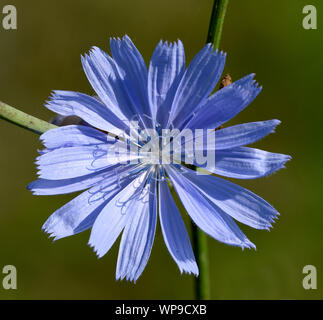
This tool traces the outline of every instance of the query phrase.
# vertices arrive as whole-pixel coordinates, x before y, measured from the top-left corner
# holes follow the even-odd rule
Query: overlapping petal
[[[113,59],[119,67],[119,74],[122,74],[123,84],[136,113],[135,115],[143,115],[142,119],[145,123],[146,127],[151,128],[152,123],[151,118],[152,115],[148,101],[147,84],[148,73],[146,65],[140,53],[133,43],[127,35],[122,38],[122,40],[113,38],[110,39],[110,47]]]
[[[198,166],[216,174],[232,178],[243,179],[255,179],[269,175],[280,169],[284,168],[285,163],[291,159],[291,157],[285,154],[273,153],[254,148],[242,147],[238,147],[230,149],[218,150],[215,153],[215,162],[211,166],[207,160],[204,164],[194,163]]]
[[[128,126],[130,121],[138,121],[141,127],[146,127],[146,122],[150,115],[143,114],[141,105],[135,93],[135,88],[131,88],[132,81],[129,80],[129,72],[123,69],[106,53],[97,47],[93,47],[89,54],[82,57],[83,68],[93,88],[104,103],[118,118],[124,120],[124,122],[128,121]]]
[[[40,178],[53,180],[58,179],[70,179],[90,174],[94,172],[98,172],[114,165],[121,163],[126,163],[129,161],[139,159],[141,156],[135,153],[131,154],[126,149],[124,150],[115,149],[114,145],[106,144],[100,145],[79,146],[55,149],[44,153],[37,158],[36,163],[39,169],[38,174]]]
[[[79,191],[87,189],[95,185],[99,184],[103,181],[107,182],[110,178],[122,177],[130,172],[135,169],[135,165],[124,166],[117,164],[118,165],[111,166],[103,170],[86,175],[74,178],[66,179],[53,180],[45,179],[40,178],[30,183],[27,188],[32,191],[34,195],[48,195],[65,194]]]
[[[166,179],[159,181],[159,214],[161,227],[165,243],[171,255],[178,266],[181,272],[191,273],[198,275],[199,272],[186,228],[179,211],[174,201],[169,189],[168,184]]]
[[[124,188],[132,182],[135,177],[131,176],[122,176],[114,175],[109,178],[102,181],[90,189],[84,192],[66,204],[51,215],[43,226],[43,230],[56,240],[65,237],[81,232],[91,227],[99,214],[105,207],[108,202]]]
[[[214,51],[212,45],[208,44],[196,55],[186,70],[179,85],[173,101],[171,112],[169,118],[169,125],[181,129],[183,123],[186,119],[210,94],[219,80],[225,64],[225,54],[216,50]]]
[[[194,152],[194,150],[201,151],[219,150],[232,149],[236,147],[245,146],[253,143],[261,139],[274,131],[276,127],[281,122],[278,120],[269,120],[267,121],[263,121],[247,123],[232,126],[218,130],[211,129],[203,130],[204,129],[195,130],[191,137],[187,136],[178,143],[185,150]]]
[[[64,147],[81,146],[96,145],[105,144],[111,140],[111,144],[113,140],[111,139],[104,133],[91,127],[79,125],[70,125],[68,126],[58,127],[50,130],[41,135],[40,139],[45,147],[49,149],[52,149]]]
[[[114,243],[124,228],[131,214],[131,210],[129,208],[135,209],[135,207],[131,206],[132,200],[139,193],[140,193],[145,182],[146,173],[143,173],[125,187],[110,200],[100,213],[93,225],[89,241],[89,245],[92,247],[99,257],[101,257],[107,253]]]
[[[187,128],[194,129],[214,129],[233,118],[235,116],[252,102],[261,91],[261,87],[258,86],[253,79],[254,75],[251,74],[218,91],[212,95],[193,113],[191,118],[186,125]]]
[[[153,119],[156,119],[156,123],[163,129],[167,123],[173,100],[180,82],[185,71],[185,54],[182,42],[179,39],[178,42],[167,44],[169,43],[160,41],[155,50],[150,61],[148,76],[148,95]]]
[[[121,280],[125,278],[131,281],[136,281],[143,271],[148,261],[153,244],[155,234],[157,218],[156,180],[153,177],[150,182],[146,186],[141,193],[132,199],[127,210],[129,213],[129,217],[122,235],[119,251],[116,274],[116,278]]]
[[[107,54],[102,52],[100,49],[95,47],[89,53],[84,55],[81,59],[84,71],[92,87],[100,99],[119,119],[126,120],[132,115],[126,107],[129,103],[124,96],[124,91],[120,83],[115,63]]]
[[[46,105],[47,108],[61,115],[66,116],[76,115],[94,127],[99,129],[117,134],[122,130],[126,132],[129,127],[129,123],[119,118],[97,99],[81,93],[69,91],[57,91],[59,90],[53,92],[52,96]]]
[[[247,225],[257,229],[266,229],[270,228],[272,223],[278,214],[276,209],[263,199],[250,191],[240,186],[233,183],[217,177],[209,175],[198,175],[193,171],[182,166],[183,177],[193,185],[197,192],[202,194],[208,198],[212,203],[223,210],[226,214]]]
[[[215,132],[215,150],[230,149],[236,147],[245,146],[253,143],[261,139],[266,136],[270,133],[274,132],[276,126],[280,124],[280,120],[270,120],[266,121],[263,121],[247,123],[242,124],[229,127],[219,130]]]
[[[219,241],[227,244],[244,248],[255,248],[254,244],[246,237],[229,215],[228,215],[219,207],[214,206],[212,202],[203,195],[199,191],[181,172],[177,172],[172,166],[167,166],[166,169],[168,176],[169,176],[174,187],[187,212],[198,227],[215,239]]]

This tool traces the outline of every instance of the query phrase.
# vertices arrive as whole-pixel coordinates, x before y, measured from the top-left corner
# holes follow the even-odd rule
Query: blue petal
[[[110,47],[113,59],[124,72],[123,83],[137,113],[149,116],[143,119],[150,129],[151,127],[151,110],[148,102],[147,89],[147,68],[143,58],[131,40],[128,36],[124,36],[122,40],[111,38],[110,41]]]
[[[131,170],[134,166],[129,167],[120,165],[115,165],[101,171],[78,177],[74,178],[56,180],[38,179],[30,183],[27,188],[32,191],[34,195],[53,195],[70,193],[80,191],[91,187],[100,182],[105,181],[113,177],[123,176],[126,172]]]
[[[104,204],[104,199],[94,202],[90,202],[88,201],[91,196],[90,192],[91,191],[87,190],[69,202],[52,214],[42,227],[43,230],[56,240],[79,233],[91,227],[98,214],[102,209],[102,204]],[[82,225],[85,221],[85,223],[82,227]]]
[[[274,132],[275,128],[281,122],[278,120],[270,120],[266,121],[262,121],[242,124],[233,126],[218,130],[210,129],[196,131],[194,135],[186,137],[177,143],[181,145],[180,151],[175,151],[176,153],[180,152],[185,154],[185,151],[194,152],[194,150],[207,152],[208,151],[231,149],[256,142],[270,133]]]
[[[38,173],[40,178],[53,180],[60,179],[66,179],[78,177],[85,175],[107,168],[109,165],[107,159],[107,148],[106,144],[101,146],[87,146],[64,148],[56,149],[41,155],[37,159],[36,163],[39,169]]]
[[[260,92],[262,88],[257,86],[253,79],[254,74],[252,74],[244,78],[218,91],[209,97],[198,109],[194,114],[186,127],[192,129],[202,129],[200,128],[209,129],[216,128],[233,118],[235,116],[253,101]]]
[[[180,199],[191,218],[195,222],[197,226],[212,237],[219,241],[227,244],[244,248],[255,248],[254,244],[252,244],[242,232],[230,216],[225,213],[220,207],[217,207],[202,194],[190,180],[186,178],[183,174],[178,172],[170,166],[167,166],[166,171]]]
[[[132,181],[134,177],[130,176],[123,177],[121,178],[116,175],[112,175],[109,179],[106,179],[92,188],[84,192],[66,204],[51,215],[43,226],[43,230],[51,235],[55,240],[81,232],[91,227],[98,215],[109,201]]]
[[[118,117],[123,120],[129,119],[131,115],[125,106],[127,106],[128,101],[126,99],[124,91],[120,84],[120,80],[116,73],[118,73],[116,64],[109,56],[98,48],[93,48],[89,55],[85,55],[81,59],[84,71],[88,79],[94,90],[106,106]]]
[[[99,258],[106,254],[112,246],[124,228],[130,216],[131,212],[128,208],[132,198],[141,190],[146,174],[144,172],[127,186],[122,188],[122,190],[113,198],[108,202],[95,221],[91,233],[89,241],[89,245],[94,248],[94,250]]]
[[[69,91],[54,91],[50,100],[46,105],[47,108],[61,115],[67,116],[74,115],[79,117],[89,124],[96,128],[106,131],[117,133],[121,130],[127,131],[129,124],[121,120],[103,104],[97,99],[81,93]]]
[[[278,120],[271,120],[267,121],[262,121],[242,124],[233,126],[219,130],[215,132],[215,150],[226,149],[230,149],[235,147],[244,146],[256,142],[270,133],[274,132],[275,128],[281,122]]]
[[[202,165],[201,167],[213,173],[228,177],[242,179],[253,179],[263,177],[273,173],[278,170],[284,167],[285,163],[291,159],[291,157],[285,154],[273,153],[253,148],[243,147],[237,147],[232,149],[218,150],[215,154],[215,166]]]
[[[133,199],[129,205],[129,217],[123,233],[119,249],[116,274],[116,279],[126,279],[135,282],[139,277],[143,271],[148,261],[152,247],[155,235],[157,216],[157,201],[156,182],[153,178],[149,186],[145,188],[142,195]]]
[[[103,145],[85,146],[81,146],[55,149],[52,151],[46,152],[38,157],[36,163],[39,169],[38,173],[40,178],[53,180],[60,179],[67,179],[74,178],[100,171],[118,163],[130,160],[138,159],[140,155],[133,155],[126,151],[123,153],[120,152],[116,155],[114,145],[102,144]]]
[[[180,128],[181,123],[194,111],[203,100],[209,96],[220,78],[225,64],[225,55],[217,51],[213,51],[213,48],[209,43],[196,55],[188,67],[180,83],[173,102],[169,124],[173,125],[176,128]]]
[[[83,67],[90,83],[102,101],[121,119],[125,121],[138,120],[140,126],[145,128],[145,122],[148,118],[143,114],[141,109],[138,109],[139,103],[135,94],[134,95],[135,88],[130,88],[129,77],[126,70],[124,70],[119,66],[116,63],[109,55],[97,47],[93,47],[89,54],[82,58]]]
[[[193,273],[197,276],[199,272],[186,228],[179,211],[171,195],[166,179],[159,182],[159,209],[160,223],[165,243],[171,255],[178,266],[181,272]]]
[[[106,144],[108,140],[108,136],[104,133],[97,130],[91,127],[79,125],[72,125],[68,126],[65,126],[52,129],[46,132],[40,136],[40,139],[46,148],[51,149],[59,148],[63,147],[80,146]]]
[[[260,197],[248,190],[235,184],[215,176],[207,175],[198,175],[193,171],[187,168],[182,168],[183,174],[194,186],[198,192],[206,196],[215,205],[229,215],[240,222],[257,229],[267,229],[271,227],[271,222],[272,224],[279,213],[267,202]]]
[[[185,54],[182,42],[179,40],[173,44],[164,43],[160,41],[155,50],[152,56],[150,63],[148,75],[148,95],[153,117],[163,129],[167,123],[168,118],[171,106],[173,100],[180,81],[185,71]]]

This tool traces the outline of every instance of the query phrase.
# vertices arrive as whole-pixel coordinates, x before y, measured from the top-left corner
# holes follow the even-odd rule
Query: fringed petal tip
[[[49,99],[45,101],[45,107],[46,107],[51,110],[51,107],[54,102],[55,105],[55,100],[63,100],[64,96],[66,96],[70,94],[70,92],[66,90],[52,90],[48,98]]]
[[[281,124],[281,121],[277,119],[273,119],[271,120],[267,120],[271,122],[270,123],[273,125],[273,129],[274,131],[276,127]],[[272,132],[274,132],[273,130]]]
[[[268,120],[267,122],[270,126],[271,124],[271,129],[269,133],[267,134],[274,133],[275,133],[275,131],[277,127],[277,126],[281,124],[281,121],[277,119],[271,119],[273,120]]]
[[[279,218],[280,215],[278,211],[274,212],[272,216],[268,218],[268,223],[267,221],[266,227],[265,225],[262,229],[270,232],[273,227],[274,227],[273,224],[276,223]]]
[[[277,126],[281,124],[281,121],[277,119],[272,119],[270,120],[262,121],[263,124],[266,124],[270,130],[267,134],[274,133],[276,128],[277,128]],[[257,122],[260,123],[260,121]]]
[[[126,34],[125,35],[120,38],[121,37],[110,37],[109,40],[111,44],[111,41],[115,41],[120,42],[122,41],[127,42],[131,42],[132,44],[132,41],[130,37]]]
[[[116,270],[116,274],[115,275],[116,281],[120,281],[125,280],[134,284],[136,284],[136,282],[142,273],[138,274],[137,275],[137,270],[130,271],[132,272],[130,273],[121,273]]]
[[[256,227],[255,225],[254,227],[255,229],[262,230],[271,231],[272,227],[273,229],[273,224],[277,221],[279,217],[279,213],[278,212],[274,212],[272,215],[266,218],[267,221],[260,224]]]
[[[246,239],[244,242],[237,246],[240,246],[243,251],[245,248],[248,249],[252,249],[256,250],[256,245],[252,243],[249,239]]]
[[[288,161],[292,160],[292,157],[289,155],[285,155],[285,158],[282,162],[282,167],[280,168],[286,168],[286,166],[285,166]]]
[[[282,157],[282,158],[276,168],[267,174],[262,177],[267,177],[271,176],[277,172],[282,169],[286,169],[286,163],[292,159],[292,157],[288,155],[280,154]]]
[[[280,154],[282,158],[281,158],[279,163],[272,171],[265,175],[263,176],[266,177],[270,176],[282,169],[286,169],[286,163],[292,159],[292,157],[288,155]]]
[[[204,46],[207,48],[213,51],[213,53],[218,54],[224,57],[228,56],[227,55],[227,53],[221,50],[221,51],[217,48],[215,48],[214,44],[210,42],[211,43],[208,43]]]
[[[34,196],[38,196],[43,195],[37,191],[33,190],[27,186],[27,190],[31,191],[32,195]]]
[[[35,180],[31,182],[26,186],[27,191],[28,190],[31,191],[32,195],[36,195],[38,196],[43,195],[47,195],[46,193],[42,193],[40,189],[38,188],[39,182],[39,180]]]
[[[260,86],[258,82],[254,79],[256,74],[254,73],[252,73],[248,75],[235,82],[234,82],[229,86],[235,86],[239,88],[243,88],[244,90],[251,91],[250,93],[252,94],[258,95],[261,90],[262,90],[262,86]]]
[[[135,278],[127,276],[121,276],[116,274],[115,279],[116,277],[116,281],[121,281],[126,280],[126,281],[131,283],[136,284],[136,282],[138,279],[139,278]]]
[[[98,47],[96,46],[92,46],[89,51],[88,54],[86,52],[83,57],[82,55],[81,58],[82,62],[86,62],[91,60],[91,58],[96,58],[97,55],[101,55],[102,54],[103,56],[107,56],[109,55]]]
[[[258,86],[260,85],[254,79],[255,74],[251,74],[235,82],[228,86],[226,87],[228,88],[232,86],[237,88],[238,92],[240,92],[242,98],[246,101],[246,105],[250,104],[255,98],[262,90],[262,86]]]
[[[175,41],[171,41],[163,40],[161,39],[158,43],[156,47],[168,48],[172,48],[176,46],[180,46],[183,47],[183,44],[181,40],[179,39],[178,39]]]
[[[247,238],[246,237],[243,241],[239,242],[228,242],[220,241],[219,239],[219,242],[226,244],[224,245],[229,245],[234,247],[238,247],[242,249],[242,250],[247,249],[252,249],[256,250],[256,245],[253,243]]]
[[[133,282],[133,284],[135,284],[138,278],[134,278],[134,277],[127,275],[122,275],[117,273],[119,272],[116,272],[115,277],[116,281],[121,281],[125,280],[129,282]]]
[[[62,238],[63,237],[58,236],[53,230],[50,229],[52,228],[47,228],[43,226],[42,229],[42,230],[48,237],[50,239],[54,242]]]
[[[64,236],[58,234],[56,230],[55,232],[55,224],[52,223],[49,218],[43,225],[41,229],[48,237],[50,239],[54,242],[64,237]]]
[[[288,155],[284,155],[286,156],[286,160],[285,163],[291,160],[292,160],[292,156]]]
[[[185,263],[185,270],[183,267],[179,267],[181,275],[185,274],[190,275],[192,274],[193,275],[197,277],[199,276],[199,270],[197,264],[194,260],[190,260]]]
[[[219,150],[216,155],[215,165],[212,167],[203,166],[207,171],[227,177],[239,179],[256,179],[272,175],[275,172],[285,167],[286,162],[290,160],[290,156],[283,154],[269,152],[258,149],[246,147],[236,147],[229,149]]]
[[[96,246],[92,241],[91,243],[91,238],[88,242],[88,245],[93,251],[99,260],[101,258],[106,254],[101,252],[100,253],[100,249],[96,247]]]
[[[82,54],[80,55],[81,57],[81,62],[83,66],[86,64],[89,57],[87,53]]]
[[[239,85],[236,87],[240,90],[244,91],[246,97],[256,97],[262,90],[262,86],[258,86],[260,85],[254,80],[251,80],[250,82],[245,85]]]
[[[33,188],[35,181],[33,181],[29,183],[26,187],[26,189],[32,191],[33,193]]]

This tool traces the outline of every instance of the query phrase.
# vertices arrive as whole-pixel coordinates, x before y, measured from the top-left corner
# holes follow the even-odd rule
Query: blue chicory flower
[[[111,56],[96,47],[81,59],[84,71],[98,97],[93,97],[81,93],[68,91],[55,91],[46,107],[63,116],[77,116],[84,120],[84,125],[69,125],[53,129],[40,136],[45,148],[37,159],[39,179],[28,185],[35,195],[56,195],[86,190],[50,216],[42,228],[57,240],[92,228],[89,243],[100,258],[107,253],[122,232],[115,278],[136,281],[143,271],[149,258],[155,235],[157,215],[159,216],[162,233],[168,250],[182,272],[198,274],[198,269],[185,225],[169,188],[170,182],[190,217],[199,228],[218,241],[243,248],[256,248],[242,232],[233,219],[256,229],[269,229],[278,213],[270,204],[250,191],[213,175],[216,174],[231,178],[252,179],[268,175],[283,167],[290,157],[286,155],[268,152],[246,146],[270,134],[281,121],[275,120],[247,123],[215,130],[215,163],[201,167],[212,175],[197,174],[190,167],[182,164],[154,164],[141,157],[138,163],[122,163],[119,156],[110,156],[109,151],[116,143],[126,143],[107,135],[111,133],[119,137],[120,131],[129,132],[130,120],[137,119],[140,129],[155,128],[159,133],[161,128],[215,129],[230,120],[254,100],[261,90],[253,79],[254,74],[247,76],[216,92],[211,94],[223,71],[226,55],[214,50],[211,44],[206,45],[195,57],[186,69],[184,49],[181,40],[170,44],[160,41],[152,56],[148,70],[141,55],[129,37],[110,40]]]

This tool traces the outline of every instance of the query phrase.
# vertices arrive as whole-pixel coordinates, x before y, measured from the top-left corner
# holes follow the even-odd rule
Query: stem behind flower
[[[47,130],[55,128],[56,126],[33,116],[27,114],[0,101],[0,119],[3,119],[9,122],[28,130],[38,134],[41,134],[47,131]]]
[[[199,300],[207,300],[211,298],[210,289],[210,274],[209,265],[207,235],[202,231],[192,222],[192,228],[193,246],[195,254],[199,268],[199,277],[196,278],[195,283],[195,298]],[[206,43],[213,43],[214,47],[217,48],[219,47],[222,31],[225,15],[229,0],[214,0],[207,37]]]

